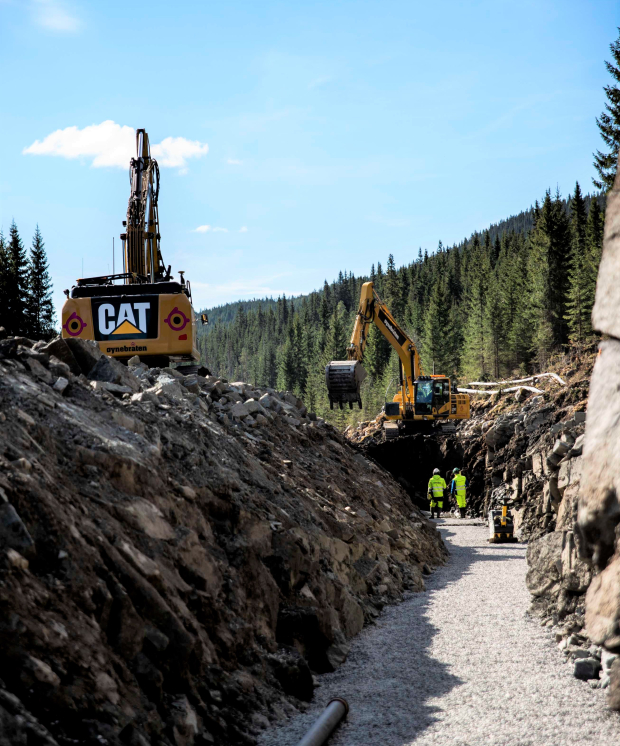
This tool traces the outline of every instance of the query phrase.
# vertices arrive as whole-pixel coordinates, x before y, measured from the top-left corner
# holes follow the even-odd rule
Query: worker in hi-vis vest
[[[460,513],[460,518],[465,518],[466,504],[466,492],[469,485],[469,480],[459,472],[461,472],[460,468],[457,467],[453,469],[453,479],[451,483],[451,494],[456,500]]]
[[[435,519],[435,511],[437,511],[437,518],[440,517],[443,506],[444,495],[447,488],[446,481],[440,476],[440,470],[436,468],[433,472],[433,476],[429,479],[428,486],[428,494],[430,501],[431,518]]]

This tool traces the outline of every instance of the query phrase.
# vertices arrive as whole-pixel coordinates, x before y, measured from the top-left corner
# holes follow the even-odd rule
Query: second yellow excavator
[[[158,207],[159,185],[159,168],[156,160],[151,157],[148,135],[143,128],[136,131],[136,157],[130,160],[130,181],[131,187],[124,233],[120,235],[123,251],[123,273],[79,279],[71,291],[65,291],[67,298],[62,310],[62,337],[95,340],[104,354],[126,360],[135,355],[151,367],[166,366],[171,362],[198,361],[195,313],[192,306],[190,284],[179,270],[179,281],[173,280],[170,265],[167,269],[161,256]],[[202,323],[208,322],[203,313]]]
[[[458,393],[455,382],[445,375],[424,376],[417,349],[412,339],[398,324],[385,304],[375,291],[373,281],[362,285],[359,309],[347,353],[348,361],[331,361],[326,367],[326,381],[331,408],[337,403],[342,410],[343,404],[348,403],[351,409],[356,401],[361,409],[361,385],[367,375],[362,363],[368,338],[369,326],[372,322],[397,352],[399,359],[399,379],[400,389],[391,401],[385,404],[385,432],[387,438],[422,430],[428,430],[436,421],[443,425],[452,420],[470,418],[470,397],[466,394]]]

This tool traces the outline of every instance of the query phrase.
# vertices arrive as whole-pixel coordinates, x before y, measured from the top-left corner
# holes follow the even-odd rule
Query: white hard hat
[[[433,472],[434,475],[436,475],[440,474],[440,470],[437,468],[435,468]]]

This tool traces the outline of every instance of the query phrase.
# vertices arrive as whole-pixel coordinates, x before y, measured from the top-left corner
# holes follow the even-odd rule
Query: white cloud
[[[212,230],[215,232],[223,232],[227,233],[228,231],[228,229],[223,227],[216,227]]]
[[[69,159],[75,159],[81,157],[92,158],[92,167],[114,167],[127,168],[131,157],[135,156],[135,131],[132,127],[119,125],[110,119],[99,124],[91,125],[80,129],[75,126],[57,130],[40,141],[36,139],[33,144],[23,150],[24,154],[57,156]],[[201,157],[208,153],[208,145],[180,137],[167,137],[160,143],[151,145],[152,155],[157,158],[161,166],[179,168],[181,174],[185,171],[187,159]]]
[[[211,230],[211,226],[209,225],[201,225],[194,229],[193,232],[204,233],[205,233]]]
[[[151,150],[152,154],[162,166],[182,168],[186,167],[186,159],[201,157],[207,154],[208,150],[208,145],[195,141],[191,141],[181,137],[167,137],[158,144],[152,145]]]
[[[241,233],[245,233],[248,232],[248,228],[245,226],[244,226],[239,229],[240,234]]]
[[[227,163],[230,165],[242,165],[242,161],[241,160],[229,158],[228,160],[227,158]]]
[[[81,22],[67,11],[62,3],[57,0],[32,0],[32,10],[34,19],[37,24],[53,31],[72,33],[77,32],[81,27]]]

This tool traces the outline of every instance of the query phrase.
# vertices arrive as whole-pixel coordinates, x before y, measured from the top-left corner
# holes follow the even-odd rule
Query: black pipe
[[[298,744],[298,746],[322,746],[340,723],[345,718],[349,711],[349,707],[347,701],[342,698],[335,698],[330,701],[325,709],[306,734]]]

